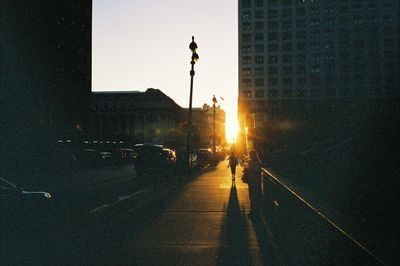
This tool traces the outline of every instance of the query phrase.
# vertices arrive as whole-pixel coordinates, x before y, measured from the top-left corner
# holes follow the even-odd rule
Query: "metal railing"
[[[324,264],[343,265],[348,263],[362,265],[384,265],[385,263],[372,252],[343,229],[336,223],[320,210],[319,210],[306,200],[297,192],[287,184],[278,176],[267,169],[263,168],[263,198],[264,209],[267,225],[271,227],[274,239],[282,249],[288,249],[287,259],[286,263],[290,264]],[[285,253],[285,250],[281,250],[281,254]]]

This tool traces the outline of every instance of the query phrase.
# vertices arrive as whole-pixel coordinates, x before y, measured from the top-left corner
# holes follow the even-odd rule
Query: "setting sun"
[[[225,127],[226,133],[226,139],[228,143],[236,143],[237,137],[237,136],[239,129],[237,118],[237,113],[235,109],[236,108],[228,108],[227,106],[226,113],[226,123]]]

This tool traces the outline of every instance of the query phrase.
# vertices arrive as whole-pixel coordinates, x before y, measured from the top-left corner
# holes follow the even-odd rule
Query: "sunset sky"
[[[200,107],[205,103],[212,104],[212,98],[215,93],[221,106],[227,113],[227,128],[231,130],[235,126],[236,118],[238,83],[237,0],[203,0],[199,1],[181,0],[114,0],[93,0],[93,39],[92,91],[123,91],[127,90],[144,91],[148,88],[160,89],[182,107],[188,107],[189,103],[190,75],[189,76],[191,52],[189,46],[193,34],[198,47],[198,53],[200,58],[195,67],[193,106]],[[232,138],[231,133],[227,132],[228,137]],[[224,98],[223,102],[220,97]]]

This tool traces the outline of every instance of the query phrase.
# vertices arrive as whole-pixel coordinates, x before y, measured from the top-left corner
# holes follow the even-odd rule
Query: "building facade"
[[[371,1],[345,0],[324,1],[320,0],[239,0],[238,14],[239,18],[239,88],[238,111],[239,123],[246,135],[241,136],[240,142],[246,143],[257,138],[266,140],[265,132],[271,132],[271,128],[292,128],[307,121],[317,124],[336,122],[338,127],[343,127],[351,120],[365,120],[364,114],[385,113],[390,117],[392,113],[399,114],[400,91],[399,76],[399,2],[394,0]],[[344,117],[352,117],[345,120],[338,121]]]
[[[214,139],[214,112],[213,107],[205,104],[200,108],[192,108],[192,120],[199,130],[200,145],[203,147],[209,147],[213,145]],[[225,112],[218,104],[215,109],[215,141],[217,146],[225,145],[226,141],[225,126]]]
[[[5,177],[18,180],[25,179],[21,182],[52,184],[59,176],[50,171],[62,167],[61,163],[55,161],[53,154],[57,139],[82,135],[82,122],[88,113],[89,100],[91,92],[91,64],[92,0],[53,1],[45,0],[40,2],[32,1],[0,1],[1,16],[0,20],[1,28],[0,41],[4,52],[1,56],[1,90],[2,142],[1,146],[3,151],[7,151],[2,154],[2,170]]]
[[[184,120],[185,115],[181,107],[170,98],[158,89],[148,89],[144,92],[96,92],[92,94],[91,103],[91,114],[89,128],[91,137],[100,140],[123,140],[135,143],[144,143],[169,144],[174,129],[178,128],[180,123]]]
[[[391,105],[396,105],[392,99],[399,99],[399,2],[394,0],[371,1],[347,0],[324,1],[320,0],[239,0],[239,114],[248,113],[255,115],[255,123],[260,125],[264,122],[279,119],[285,119],[285,116],[299,116],[314,112],[313,106],[344,108],[361,101],[379,108],[387,108],[387,100],[391,101]]]

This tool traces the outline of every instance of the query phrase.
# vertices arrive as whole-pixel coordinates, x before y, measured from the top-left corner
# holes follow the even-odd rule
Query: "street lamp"
[[[213,136],[213,150],[214,160],[216,156],[216,131],[215,133],[216,125],[216,106],[217,100],[214,94],[212,99],[213,105]]]
[[[199,57],[196,51],[198,47],[196,43],[194,41],[194,36],[192,36],[192,41],[189,46],[190,50],[192,51],[191,62],[190,61],[191,65],[190,77],[191,75],[190,84],[190,96],[189,103],[188,124],[187,143],[186,147],[188,163],[188,167],[190,168],[191,164],[190,156],[191,156],[190,150],[191,142],[192,119],[192,106],[193,86],[193,78],[195,74],[194,67],[195,63],[198,61]]]

